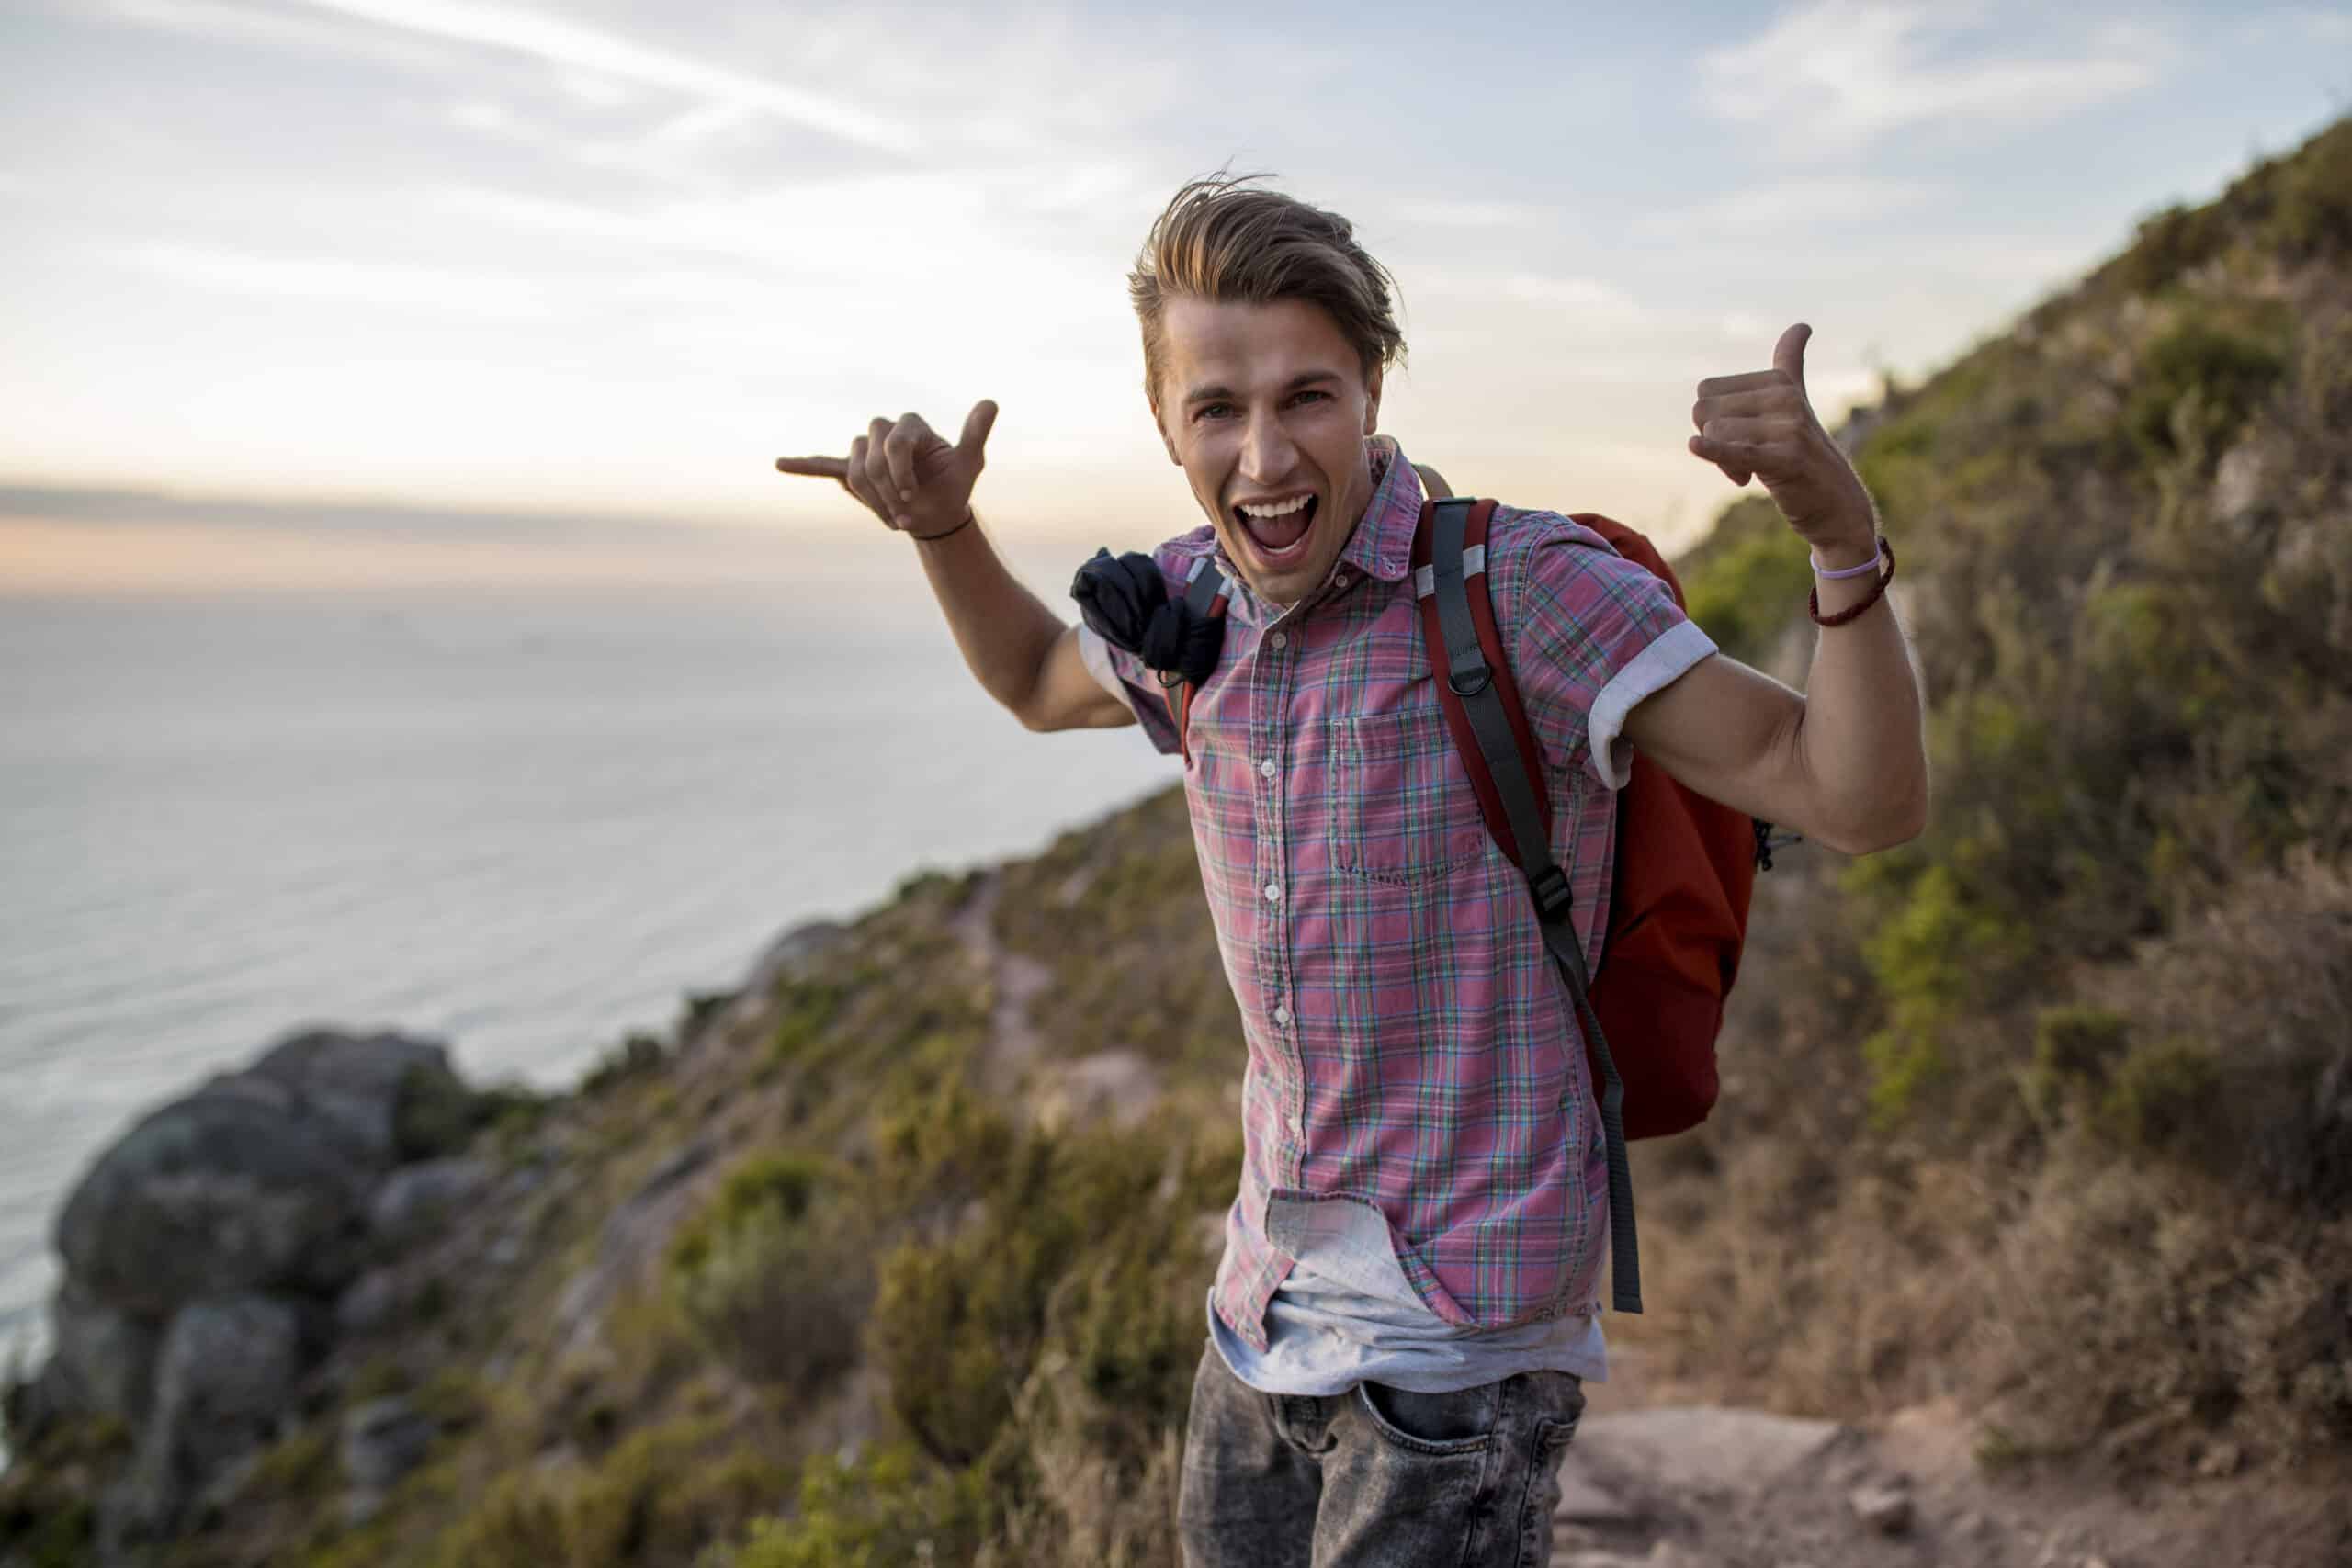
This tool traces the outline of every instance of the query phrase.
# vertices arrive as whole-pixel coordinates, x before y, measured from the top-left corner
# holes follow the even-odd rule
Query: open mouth
[[[1230,511],[1238,525],[1267,565],[1281,567],[1305,556],[1313,521],[1319,508],[1319,498],[1309,494],[1266,505],[1235,505]]]

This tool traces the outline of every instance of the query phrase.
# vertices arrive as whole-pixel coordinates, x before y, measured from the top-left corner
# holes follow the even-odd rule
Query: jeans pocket
[[[1357,1384],[1356,1398],[1373,1431],[1392,1446],[1417,1454],[1447,1455],[1483,1452],[1495,1442],[1498,1384],[1444,1393],[1424,1393],[1368,1381]]]
[[[1554,1517],[1563,1494],[1560,1473],[1566,1450],[1577,1428],[1583,1400],[1576,1400],[1577,1415],[1539,1417],[1534,1427],[1517,1531],[1516,1568],[1548,1561],[1553,1540]]]

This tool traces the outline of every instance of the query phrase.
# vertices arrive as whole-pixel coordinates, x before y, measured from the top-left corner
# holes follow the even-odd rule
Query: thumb
[[[1776,344],[1772,355],[1774,367],[1790,375],[1801,391],[1804,390],[1804,355],[1812,330],[1808,323],[1798,322],[1785,330]]]
[[[977,460],[980,458],[985,444],[999,412],[998,405],[992,400],[984,399],[975,404],[967,415],[957,446],[960,455]]]

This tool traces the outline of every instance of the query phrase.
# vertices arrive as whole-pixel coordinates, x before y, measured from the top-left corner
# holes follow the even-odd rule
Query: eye
[[[1329,401],[1332,396],[1327,391],[1310,389],[1303,390],[1295,395],[1293,401],[1299,404],[1314,401]]]
[[[1213,402],[1199,406],[1195,411],[1194,419],[1199,420],[1223,417],[1231,412],[1231,405],[1225,402]]]

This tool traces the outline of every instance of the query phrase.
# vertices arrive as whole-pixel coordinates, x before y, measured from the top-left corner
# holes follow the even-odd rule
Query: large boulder
[[[193,1094],[151,1113],[99,1158],[68,1199],[57,1223],[56,1240],[72,1288],[121,1312],[160,1323],[188,1300],[256,1290],[322,1294],[351,1279],[363,1258],[369,1194],[378,1180],[406,1151],[415,1107],[437,1105],[457,1083],[441,1045],[395,1035],[361,1036],[312,1031],[286,1040],[247,1071],[215,1078]]]
[[[370,1223],[379,1246],[392,1252],[404,1250],[441,1230],[454,1214],[485,1191],[495,1173],[486,1161],[460,1156],[423,1162],[395,1169],[377,1189],[370,1204]]]
[[[336,1128],[341,1145],[356,1162],[376,1168],[446,1152],[437,1113],[445,1101],[461,1106],[469,1100],[442,1044],[390,1032],[360,1035],[315,1029],[292,1035],[272,1048],[245,1073],[288,1089],[300,1113]]]
[[[225,1080],[150,1114],[103,1156],[72,1192],[58,1220],[55,1241],[73,1287],[123,1311],[160,1321],[190,1299],[256,1289],[329,1290],[356,1269],[372,1171],[339,1139],[334,1124],[302,1116],[235,1080]]]
[[[190,1505],[211,1483],[269,1442],[306,1359],[302,1317],[295,1305],[271,1297],[249,1293],[198,1301],[176,1314],[165,1337],[157,1364],[153,1408],[140,1440],[128,1484],[108,1501],[126,1515],[124,1536],[165,1536],[180,1527]]]
[[[94,1297],[70,1281],[59,1291],[52,1312],[53,1344],[51,1359],[31,1389],[27,1423],[37,1429],[54,1418],[112,1417],[135,1425],[146,1413],[163,1329],[161,1323],[127,1313]]]

